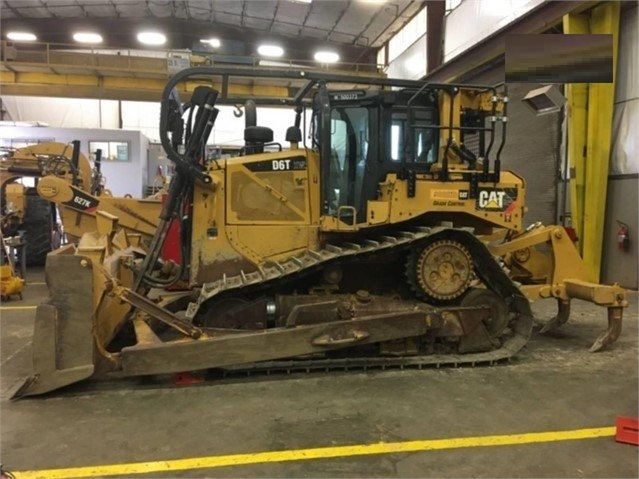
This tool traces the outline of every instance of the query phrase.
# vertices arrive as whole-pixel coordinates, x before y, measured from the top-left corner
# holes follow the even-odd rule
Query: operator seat
[[[267,127],[255,126],[249,126],[245,128],[244,133],[245,148],[244,149],[246,154],[250,154],[263,153],[265,144],[273,141],[273,130]]]

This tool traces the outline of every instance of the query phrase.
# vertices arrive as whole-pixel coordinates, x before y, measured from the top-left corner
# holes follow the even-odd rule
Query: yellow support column
[[[610,156],[615,85],[613,76],[613,83],[590,83],[588,91],[588,106],[587,157],[585,173],[586,194],[584,201],[584,221],[582,237],[583,259],[594,281],[598,281],[600,277],[601,260],[603,241],[603,228],[605,217],[606,198]],[[620,2],[607,2],[592,9],[590,20],[590,34],[613,34],[613,75],[616,76],[617,51],[620,10]]]
[[[586,155],[588,83],[574,83],[565,85],[565,92],[567,100],[566,113],[568,117],[567,127],[568,161],[571,177],[569,185],[570,191],[570,206],[572,225],[577,234],[579,251],[582,255],[582,237],[584,229],[585,167]],[[563,17],[563,26],[564,34],[585,34],[589,33],[588,15],[571,13]]]

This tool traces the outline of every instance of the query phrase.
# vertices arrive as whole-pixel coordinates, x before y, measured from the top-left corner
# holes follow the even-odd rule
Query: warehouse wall
[[[639,289],[639,256],[638,252],[639,240],[639,142],[637,141],[639,128],[639,77],[637,73],[639,66],[639,46],[638,7],[635,5],[622,11],[620,26],[620,36],[618,58],[610,167],[610,174],[608,184],[602,263],[602,281],[611,283],[616,282],[628,288]],[[617,234],[619,227],[617,220],[624,222],[629,226],[630,236],[630,245],[627,251],[617,249]]]
[[[419,79],[426,75],[427,69],[427,46],[426,35],[424,35],[411,46],[388,65],[387,73],[388,77],[397,78],[411,79],[414,80]]]
[[[545,0],[508,0],[472,1],[468,0],[463,2],[446,17],[444,51],[444,63],[470,48],[514,21],[518,18],[542,4]]]
[[[51,140],[63,143],[69,143],[74,140],[81,140],[81,151],[85,156],[89,157],[88,141],[128,141],[130,146],[130,161],[102,161],[102,172],[107,181],[106,186],[116,196],[123,196],[129,194],[139,198],[143,196],[142,186],[146,176],[148,139],[138,131],[68,128],[32,127],[10,127],[0,126],[0,137],[4,144],[9,144],[10,140],[27,140],[32,143],[40,139]]]
[[[3,106],[10,121],[35,121],[44,123],[52,127],[67,128],[107,128],[115,129],[119,128],[118,107],[118,102],[114,100],[102,100],[62,98],[19,96],[2,95]]]
[[[637,290],[639,281],[638,276],[639,255],[638,251],[639,237],[639,224],[637,216],[637,206],[639,202],[637,175],[610,177],[608,184],[608,188],[602,262],[601,280],[606,283],[618,283],[622,286]],[[630,233],[630,243],[628,250],[620,250],[617,245],[617,235],[619,228],[618,220],[628,225]]]
[[[620,30],[615,95],[610,172],[615,175],[634,174],[639,173],[639,143],[636,138],[639,129],[639,8],[636,4],[631,7],[624,6],[620,21]]]

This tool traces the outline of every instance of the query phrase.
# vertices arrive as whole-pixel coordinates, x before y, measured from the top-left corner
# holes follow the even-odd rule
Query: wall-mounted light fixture
[[[522,100],[537,116],[558,112],[564,105],[566,101],[564,96],[555,85],[546,85],[546,86],[529,91]]]

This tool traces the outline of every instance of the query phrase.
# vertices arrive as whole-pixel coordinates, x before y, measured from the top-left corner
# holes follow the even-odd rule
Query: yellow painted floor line
[[[37,308],[37,306],[0,306],[0,311],[20,310],[33,310]]]
[[[127,476],[131,475],[199,469],[208,469],[231,466],[345,457],[464,448],[516,445],[586,439],[614,436],[617,428],[607,427],[548,432],[484,436],[369,444],[249,453],[159,461],[90,466],[59,469],[23,471],[11,471],[16,479],[64,479],[120,475]]]

